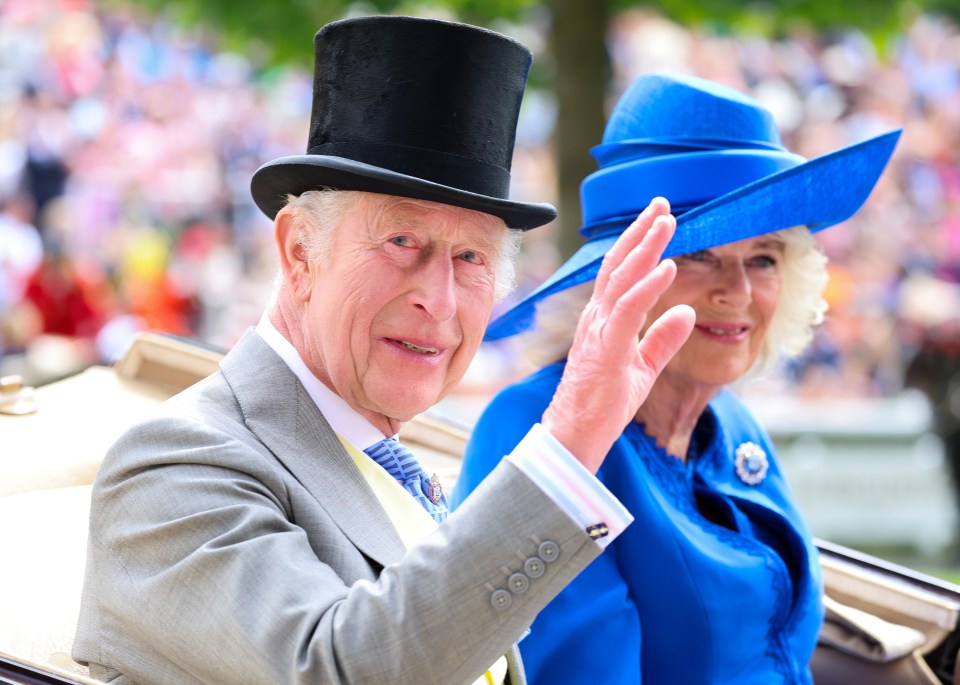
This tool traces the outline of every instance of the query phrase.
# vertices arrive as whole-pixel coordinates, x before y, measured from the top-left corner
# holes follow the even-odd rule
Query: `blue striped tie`
[[[442,523],[448,515],[447,502],[436,476],[428,477],[413,453],[393,438],[386,438],[363,451],[382,467],[393,477],[415,498],[438,523]]]

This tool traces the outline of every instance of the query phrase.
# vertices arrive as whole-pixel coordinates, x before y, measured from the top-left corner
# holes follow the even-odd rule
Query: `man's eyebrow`
[[[504,242],[500,239],[500,235],[496,231],[497,226],[490,226],[489,230],[485,230],[476,237],[473,241],[484,254],[491,255],[500,255]]]
[[[478,231],[471,242],[475,243],[486,251],[497,252],[501,249],[498,231],[499,224],[491,223],[491,225],[483,225],[479,227],[485,230]],[[391,228],[421,228],[425,226],[425,222],[422,216],[408,211],[399,211],[389,216],[387,223]]]
[[[419,217],[413,214],[406,212],[396,212],[387,215],[384,223],[390,227],[411,228],[419,227],[423,225],[423,220]]]

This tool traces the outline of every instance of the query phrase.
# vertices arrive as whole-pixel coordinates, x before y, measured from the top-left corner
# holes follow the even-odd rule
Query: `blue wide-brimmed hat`
[[[602,143],[591,151],[601,167],[581,183],[584,245],[545,282],[489,325],[484,340],[498,340],[521,332],[533,324],[536,304],[550,295],[595,278],[604,255],[654,197],[665,196],[677,218],[677,229],[663,257],[685,254],[800,225],[816,232],[850,218],[865,202],[893,152],[901,130],[892,131],[810,160],[791,152],[782,145],[772,114],[756,101],[731,88],[701,79],[652,73],[638,78],[619,100],[607,124]]]

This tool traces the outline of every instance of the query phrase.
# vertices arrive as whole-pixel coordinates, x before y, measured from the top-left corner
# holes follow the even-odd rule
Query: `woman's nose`
[[[713,296],[722,302],[735,305],[742,305],[750,302],[752,295],[752,285],[745,267],[741,262],[727,262],[721,269],[718,282],[713,292]]]

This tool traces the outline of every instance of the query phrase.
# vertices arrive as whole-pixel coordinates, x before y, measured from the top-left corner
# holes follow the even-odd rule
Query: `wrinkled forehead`
[[[435,232],[439,236],[447,234],[466,234],[477,240],[494,245],[499,244],[508,228],[501,218],[479,211],[436,202],[411,198],[371,193],[364,193],[361,202],[367,217],[379,227],[387,229],[405,229],[429,232]]]

